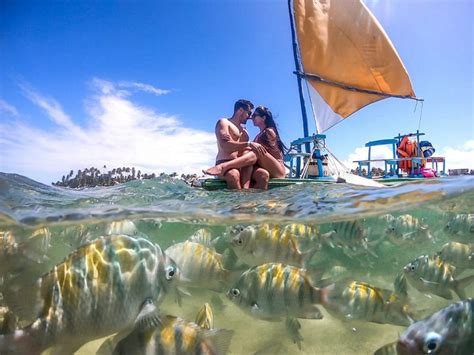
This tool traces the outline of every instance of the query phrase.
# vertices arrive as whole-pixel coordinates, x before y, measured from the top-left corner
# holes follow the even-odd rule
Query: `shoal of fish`
[[[332,316],[345,321],[359,321],[402,326],[407,328],[394,342],[374,351],[378,354],[470,354],[474,348],[474,331],[473,299],[466,296],[465,289],[474,282],[474,215],[455,215],[446,223],[444,232],[452,237],[436,254],[420,255],[402,267],[391,288],[379,287],[367,281],[351,279],[349,272],[342,267],[325,268],[312,262],[317,253],[326,250],[337,250],[348,258],[377,258],[376,245],[387,242],[397,245],[434,242],[435,238],[423,221],[407,214],[396,217],[389,215],[379,217],[386,225],[383,240],[370,240],[368,231],[359,220],[317,225],[290,224],[286,225],[266,224],[229,227],[223,235],[214,237],[208,229],[200,229],[185,241],[173,244],[165,250],[142,234],[131,220],[111,222],[104,231],[81,225],[62,230],[62,238],[76,235],[72,253],[41,275],[27,275],[24,270],[41,264],[46,257],[52,236],[48,228],[39,228],[26,237],[16,238],[14,231],[0,231],[0,269],[2,302],[0,332],[0,354],[39,354],[48,349],[53,354],[72,354],[84,344],[98,338],[109,337],[99,350],[99,354],[225,354],[228,349],[235,330],[214,328],[213,310],[209,303],[204,304],[193,322],[162,312],[160,305],[171,293],[181,304],[197,288],[211,290],[253,317],[284,324],[288,337],[300,350],[304,343],[298,319],[323,319],[322,307]],[[456,296],[460,299],[422,319],[418,319],[416,307],[409,296],[409,285],[420,292],[451,300]],[[218,296],[215,308],[223,300]]]

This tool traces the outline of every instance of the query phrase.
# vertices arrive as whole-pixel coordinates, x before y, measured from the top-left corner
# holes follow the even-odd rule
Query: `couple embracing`
[[[252,112],[254,105],[248,100],[241,99],[234,103],[234,112],[231,118],[222,118],[217,122],[215,130],[218,148],[215,166],[203,171],[205,174],[218,176],[226,181],[228,189],[247,189],[251,187],[267,190],[269,178],[283,178],[285,174],[285,167],[283,162],[284,146],[281,140],[271,112],[265,106],[259,106]],[[260,131],[253,141],[249,141],[249,135],[244,125],[248,119],[252,119],[254,126],[258,127]]]

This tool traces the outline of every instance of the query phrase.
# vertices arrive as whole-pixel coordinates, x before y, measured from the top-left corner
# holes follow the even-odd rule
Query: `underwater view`
[[[408,352],[435,353],[433,349],[444,346],[446,353],[472,353],[472,301],[459,302],[474,296],[474,178],[465,176],[402,184],[383,188],[371,188],[342,184],[302,184],[261,191],[209,191],[190,186],[179,180],[166,178],[132,181],[121,185],[74,190],[44,185],[19,175],[0,173],[0,242],[1,318],[0,354],[142,354],[146,353],[259,354],[367,354],[388,353],[400,336],[405,336]],[[455,306],[463,317],[450,316],[440,332],[421,339],[411,339],[406,330],[428,317],[438,320]]]

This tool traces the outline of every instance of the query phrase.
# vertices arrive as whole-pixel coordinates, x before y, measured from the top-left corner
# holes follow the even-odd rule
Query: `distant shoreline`
[[[84,188],[100,186],[113,186],[135,180],[140,180],[153,179],[158,177],[163,178],[179,179],[190,185],[198,176],[195,174],[181,174],[179,177],[177,172],[169,174],[163,172],[159,174],[151,173],[143,173],[134,167],[120,167],[105,171],[106,167],[105,164],[101,170],[94,167],[78,170],[74,177],[74,170],[71,170],[67,175],[63,175],[62,179],[51,183],[53,186],[77,189],[78,188]]]

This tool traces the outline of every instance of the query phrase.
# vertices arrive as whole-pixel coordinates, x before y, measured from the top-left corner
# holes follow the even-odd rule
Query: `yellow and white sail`
[[[320,134],[368,104],[392,96],[416,98],[409,76],[396,50],[381,25],[361,0],[294,0],[294,16],[302,65],[304,73],[300,73],[308,82],[311,88],[315,90],[313,100],[317,110],[317,128]],[[325,102],[330,107],[324,108],[317,104],[318,99]]]

